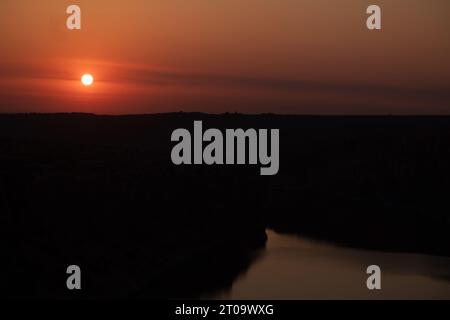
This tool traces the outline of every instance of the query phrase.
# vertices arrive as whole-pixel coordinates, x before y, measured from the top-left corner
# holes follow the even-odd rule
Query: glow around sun
[[[94,80],[93,76],[90,74],[84,74],[81,78],[81,83],[85,86],[91,86],[93,84]]]

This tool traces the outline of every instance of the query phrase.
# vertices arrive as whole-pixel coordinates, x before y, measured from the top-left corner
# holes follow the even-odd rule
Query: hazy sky
[[[145,113],[178,111],[307,113],[311,114],[338,113],[450,113],[450,1],[446,0],[205,0],[67,0],[0,0],[0,112],[57,112],[76,111],[100,113]],[[82,31],[66,30],[66,6],[77,3],[82,8]],[[382,31],[369,31],[366,27],[366,7],[376,3],[382,7]],[[91,88],[82,87],[79,80],[84,71],[92,73],[97,81]]]

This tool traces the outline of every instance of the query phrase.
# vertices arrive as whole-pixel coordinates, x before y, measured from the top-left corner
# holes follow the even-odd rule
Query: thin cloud
[[[347,95],[397,97],[408,99],[415,99],[450,102],[450,88],[410,88],[380,85],[342,83],[321,83],[295,79],[280,79],[228,74],[188,72],[165,68],[135,64],[124,64],[112,62],[72,60],[68,61],[54,61],[49,68],[36,63],[22,64],[19,68],[12,64],[3,65],[1,78],[6,79],[16,78],[30,79],[73,80],[78,79],[79,74],[73,71],[86,64],[99,75],[99,81],[121,83],[125,85],[148,86],[199,86],[207,88],[230,88],[242,90],[248,89],[265,91],[269,90],[291,92],[312,92],[335,93]],[[79,66],[74,68],[73,65]]]

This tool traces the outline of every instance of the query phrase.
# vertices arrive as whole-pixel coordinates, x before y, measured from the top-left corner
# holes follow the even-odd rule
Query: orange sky
[[[450,2],[446,0],[343,0],[126,0],[87,0],[83,1],[43,0],[1,0],[0,5],[0,71],[0,112],[63,112],[74,111],[123,114],[179,111],[307,113],[311,114],[338,113],[450,113]],[[365,28],[366,9],[369,4],[379,4],[383,11],[383,30],[372,32]],[[82,9],[82,31],[70,31],[65,28],[66,6],[77,3]],[[84,71],[94,74],[96,81],[93,87],[82,87],[79,80]]]

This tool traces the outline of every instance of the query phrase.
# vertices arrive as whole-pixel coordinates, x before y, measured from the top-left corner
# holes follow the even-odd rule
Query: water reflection
[[[450,299],[450,258],[416,254],[391,253],[370,251],[333,246],[328,243],[320,242],[297,236],[278,234],[268,229],[268,239],[267,246],[262,255],[250,268],[245,274],[236,279],[231,289],[212,296],[219,299]],[[382,270],[382,291],[369,291],[366,287],[367,276],[365,270],[371,264],[379,265]]]

